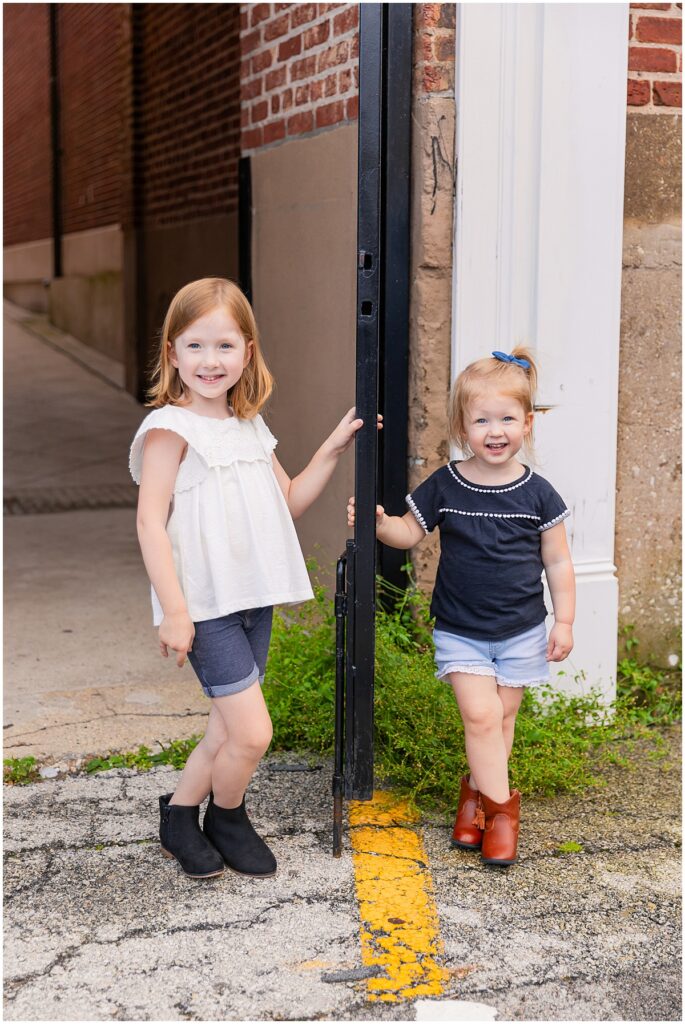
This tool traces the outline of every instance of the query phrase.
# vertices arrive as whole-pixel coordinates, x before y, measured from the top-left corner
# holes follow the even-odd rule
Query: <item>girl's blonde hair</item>
[[[255,317],[249,302],[238,286],[229,280],[220,278],[204,278],[189,283],[179,290],[171,301],[162,328],[159,350],[146,405],[155,408],[165,405],[185,405],[189,402],[177,369],[170,363],[169,352],[177,337],[200,317],[219,307],[224,308],[235,321],[246,343],[251,340],[253,344],[252,355],[240,378],[228,393],[227,399],[237,417],[249,419],[255,416],[268,400],[273,388],[273,378],[263,358]]]
[[[537,369],[530,350],[522,346],[516,346],[510,354],[513,358],[525,360],[530,364],[527,369],[513,362],[498,359],[493,356],[481,359],[470,364],[455,379],[450,396],[448,420],[450,440],[464,452],[469,452],[467,440],[466,419],[468,409],[476,398],[482,395],[484,391],[497,391],[512,397],[520,403],[526,414],[533,412],[537,385]],[[529,456],[533,457],[533,429],[524,437],[524,447]]]

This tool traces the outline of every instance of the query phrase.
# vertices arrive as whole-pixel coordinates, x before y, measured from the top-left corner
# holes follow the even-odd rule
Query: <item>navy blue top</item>
[[[439,525],[441,554],[430,611],[436,618],[435,628],[478,640],[503,640],[520,634],[544,621],[547,613],[543,598],[541,544],[541,533],[565,519],[570,513],[563,500],[546,480],[524,466],[520,478],[502,487],[472,484],[459,472],[459,462],[452,462],[432,474],[406,498],[407,504],[427,534]]]

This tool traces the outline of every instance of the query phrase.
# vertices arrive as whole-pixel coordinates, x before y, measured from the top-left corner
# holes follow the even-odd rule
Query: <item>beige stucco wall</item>
[[[258,152],[252,156],[253,224],[253,302],[267,361],[275,377],[277,387],[265,417],[279,440],[278,457],[291,477],[297,474],[354,401],[355,363],[357,127],[350,125]],[[345,507],[353,488],[353,450],[343,456],[334,477],[321,498],[296,524],[303,550],[331,570],[347,538]]]
[[[677,116],[628,115],[627,129],[621,349],[620,359],[616,529],[616,559],[620,591],[619,626],[634,625],[641,655],[663,663],[680,650],[681,450],[680,396],[681,392],[681,224],[680,193],[681,169],[681,118]]]

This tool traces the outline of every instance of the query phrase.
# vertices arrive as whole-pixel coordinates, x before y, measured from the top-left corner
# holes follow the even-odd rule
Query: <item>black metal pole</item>
[[[345,622],[347,606],[346,589],[346,568],[347,554],[345,553],[338,560],[336,570],[335,616],[336,620],[336,677],[335,700],[335,743],[333,783],[332,787],[334,803],[333,812],[333,857],[341,856],[344,782],[343,767],[344,718],[345,690]]]
[[[383,167],[382,205],[382,295],[381,306],[379,402],[385,427],[379,438],[379,466],[378,485],[381,502],[393,516],[406,512],[405,499],[408,487],[408,399],[410,248],[411,87],[412,83],[412,4],[389,3],[385,6],[387,49],[384,86],[385,106],[382,161]],[[379,544],[379,574],[397,587],[404,588],[408,580],[401,569],[407,560],[407,552]]]
[[[60,115],[58,23],[59,3],[48,4],[49,22],[50,71],[51,155],[52,177],[52,222],[53,244],[53,278],[59,278],[63,275],[62,245],[63,226],[62,219],[62,171]]]
[[[347,742],[346,795],[356,799],[370,799],[373,791],[373,701],[374,681],[376,548],[375,523],[377,452],[378,366],[381,284],[380,262],[381,256],[380,232],[382,125],[383,35],[383,4],[360,4],[358,199],[356,390],[357,415],[364,419],[364,425],[355,438],[355,479],[356,513],[354,541],[354,587],[351,679],[347,681],[349,694]]]

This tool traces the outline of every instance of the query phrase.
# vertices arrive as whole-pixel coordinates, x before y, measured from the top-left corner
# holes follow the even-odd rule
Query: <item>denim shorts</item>
[[[544,621],[543,622],[531,629],[509,639],[492,641],[471,639],[440,630],[434,630],[435,656],[437,668],[436,677],[442,679],[454,672],[495,677],[499,685],[517,687],[531,687],[543,684],[549,680],[549,667],[546,658],[547,635]]]
[[[246,689],[258,681],[263,682],[271,634],[273,605],[233,613],[214,619],[196,622],[194,639],[188,658],[201,684],[206,697],[214,698],[234,694]]]

